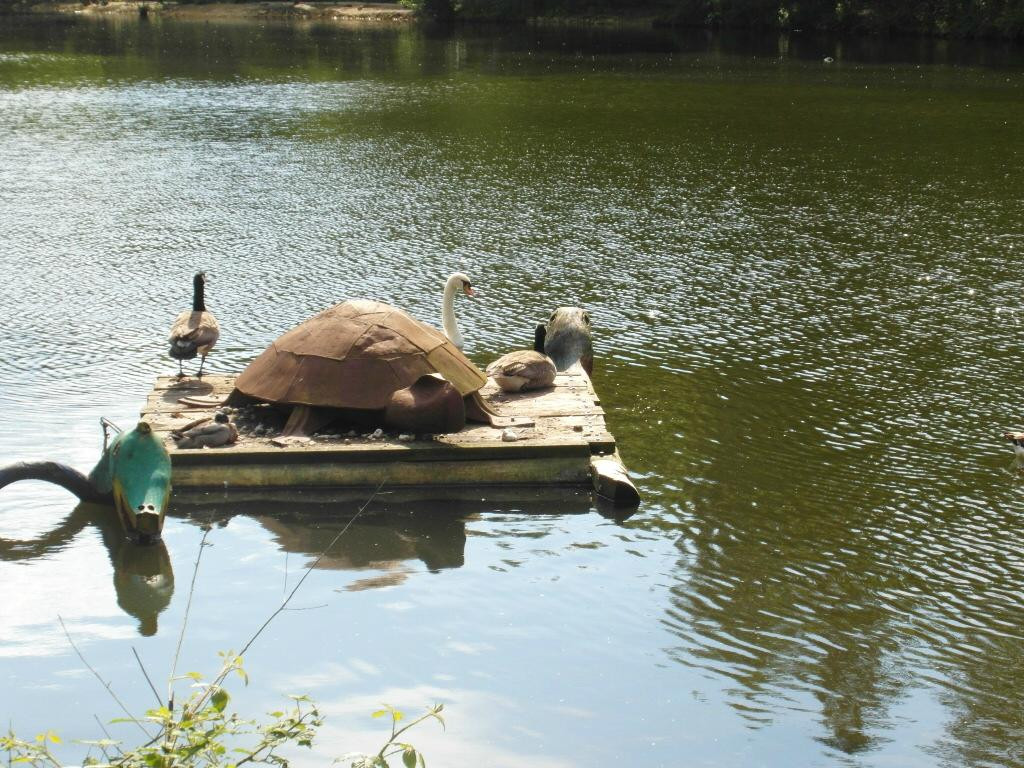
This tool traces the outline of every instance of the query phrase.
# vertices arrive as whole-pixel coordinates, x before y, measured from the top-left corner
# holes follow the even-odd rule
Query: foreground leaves
[[[88,748],[88,753],[79,764],[96,768],[238,768],[244,765],[265,765],[287,768],[289,760],[278,752],[285,746],[310,748],[324,717],[307,696],[291,696],[290,708],[269,713],[265,722],[242,718],[229,710],[230,695],[220,684],[228,673],[241,670],[241,658],[227,653],[221,673],[209,684],[203,683],[201,676],[191,673],[186,677],[194,682],[196,690],[179,708],[161,706],[148,710],[142,719],[157,726],[158,734],[148,742],[127,750],[122,743],[109,738],[78,742]],[[436,719],[443,726],[442,705],[436,705],[421,716],[399,727],[404,715],[399,710],[389,707],[374,713],[374,717],[391,716],[391,734],[383,747],[375,755],[352,755],[344,760],[351,768],[392,768],[391,758],[400,756],[403,768],[426,768],[425,758],[413,745],[398,740],[403,733],[427,719]],[[0,755],[6,755],[8,766],[23,765],[38,768],[65,768],[65,764],[52,751],[52,746],[62,743],[57,734],[51,731],[37,735],[33,740],[23,740],[11,731],[0,737]],[[135,722],[128,718],[120,718],[117,722]]]

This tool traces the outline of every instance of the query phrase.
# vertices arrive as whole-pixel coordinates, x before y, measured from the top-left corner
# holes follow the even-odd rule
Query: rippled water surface
[[[68,20],[4,20],[0,27],[0,462],[51,457],[88,470],[100,452],[99,415],[131,424],[155,376],[173,370],[163,344],[172,316],[188,305],[193,270],[208,270],[208,302],[224,329],[210,368],[235,372],[287,327],[348,296],[379,297],[436,323],[441,280],[456,267],[470,273],[482,296],[458,306],[469,353],[479,364],[530,340],[533,324],[561,303],[587,306],[597,327],[596,386],[645,501],[626,522],[600,516],[585,494],[481,494],[454,504],[383,493],[325,555],[295,598],[246,657],[252,684],[232,690],[243,712],[275,710],[288,692],[312,694],[329,717],[306,766],[381,743],[382,724],[368,716],[383,701],[411,711],[444,701],[449,729],[422,727],[414,739],[434,766],[1024,766],[1022,486],[1001,431],[1024,426],[1020,389],[1024,236],[1024,67],[1019,51],[902,44],[853,47],[804,39],[743,41],[592,31],[460,30]],[[360,500],[178,498],[161,547],[139,553],[59,490],[28,482],[0,494],[0,716],[26,736],[53,727],[67,740],[98,737],[99,724],[122,714],[67,642],[58,615],[85,658],[135,712],[154,703],[131,649],[159,681],[170,669],[204,529],[208,530],[179,668],[212,672],[219,651],[240,647],[355,512]],[[113,735],[133,741],[140,734],[118,724]]]

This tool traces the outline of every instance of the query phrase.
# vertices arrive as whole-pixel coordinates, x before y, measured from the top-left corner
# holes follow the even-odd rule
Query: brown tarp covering
[[[486,384],[486,377],[439,331],[414,319],[400,310],[380,302],[359,300],[346,302],[327,309],[278,338],[241,373],[234,386],[244,394],[270,402],[340,408],[379,409],[386,407],[393,392],[411,385],[424,374],[439,373],[465,396]]]

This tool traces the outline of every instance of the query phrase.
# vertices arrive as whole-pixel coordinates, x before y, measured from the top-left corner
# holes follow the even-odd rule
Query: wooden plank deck
[[[458,433],[419,437],[411,441],[400,441],[394,432],[372,440],[364,429],[358,434],[347,433],[316,436],[304,442],[284,442],[273,434],[257,436],[243,433],[235,445],[209,449],[178,449],[169,434],[194,420],[213,415],[213,406],[194,407],[179,402],[183,397],[224,399],[233,388],[234,377],[209,375],[200,380],[159,377],[141,414],[165,440],[172,460],[174,487],[184,488],[374,487],[383,482],[388,487],[414,486],[549,485],[592,486],[592,456],[616,457],[616,442],[605,426],[603,409],[587,374],[577,368],[558,374],[553,389],[513,394],[501,392],[490,380],[481,394],[498,414],[512,421],[506,430],[472,422]],[[503,433],[510,430],[517,440],[503,440]]]

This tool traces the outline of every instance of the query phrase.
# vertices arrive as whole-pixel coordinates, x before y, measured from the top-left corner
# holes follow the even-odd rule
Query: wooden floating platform
[[[504,393],[490,379],[480,394],[508,427],[471,423],[457,433],[419,437],[410,441],[399,441],[398,435],[385,433],[380,439],[342,434],[301,439],[242,434],[236,444],[219,448],[179,449],[170,437],[171,431],[214,413],[214,405],[186,405],[181,398],[200,402],[222,400],[233,390],[234,376],[209,375],[198,379],[158,378],[141,415],[164,440],[172,461],[172,485],[177,488],[229,488],[236,489],[315,487],[400,487],[419,486],[463,488],[477,486],[588,486],[617,506],[637,506],[638,494],[618,456],[614,438],[607,430],[602,407],[588,376],[579,366],[558,374],[551,389],[521,393]]]

